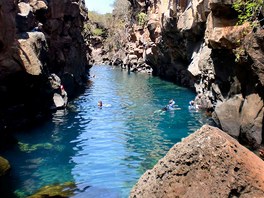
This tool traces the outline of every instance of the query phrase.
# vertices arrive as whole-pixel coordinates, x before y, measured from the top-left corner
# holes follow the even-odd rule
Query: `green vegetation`
[[[147,17],[147,15],[145,13],[141,12],[140,13],[139,12],[137,16],[138,24],[142,26],[145,25]]]
[[[104,14],[100,14],[94,11],[90,11],[88,12],[88,16],[89,20],[93,23],[97,23],[100,26],[105,27],[107,26],[110,18],[112,17],[110,13]]]
[[[119,50],[124,50],[127,42],[130,35],[129,30],[132,14],[130,9],[132,4],[127,0],[115,0],[113,4],[113,11],[110,15],[109,13],[105,14],[100,14],[93,11],[89,11],[88,14],[89,21],[84,25],[84,33],[83,33],[85,37],[89,37],[90,35],[97,36],[101,36],[105,52],[106,50],[110,57],[118,53]],[[140,15],[140,20],[143,24],[146,17],[144,15]]]
[[[84,24],[84,30],[86,35],[90,34],[89,33],[94,36],[106,36],[109,22],[110,21],[112,16],[109,13],[105,14],[100,14],[94,11],[89,11],[88,14],[89,21],[88,22]]]
[[[18,142],[19,149],[23,152],[30,153],[35,151],[39,149],[43,149],[50,150],[52,149],[58,151],[62,151],[63,149],[63,147],[59,145],[54,145],[50,143],[43,143],[35,144],[31,145],[27,143]]]
[[[129,32],[129,25],[131,18],[130,4],[129,1],[125,0],[115,0],[115,1],[113,5],[113,10],[112,17],[109,21],[108,26],[109,33],[107,39],[106,39],[104,44],[105,48],[105,50],[109,52],[110,56],[114,55],[117,52],[124,49],[127,42],[128,42]]]
[[[243,62],[247,60],[248,56],[242,41],[244,40],[245,36],[251,32],[253,28],[259,26],[260,24],[258,20],[260,13],[264,3],[264,0],[236,0],[233,5],[233,7],[236,11],[238,14],[238,20],[237,25],[241,25],[245,23],[249,23],[250,25],[249,27],[244,30],[238,38],[237,42],[237,46],[233,51],[236,58],[235,61],[238,62]]]
[[[252,24],[257,18],[260,12],[263,5],[263,0],[236,0],[233,5],[233,8],[238,12],[238,16],[239,22],[238,20],[238,25],[240,25],[246,22],[250,22]]]
[[[35,192],[37,193],[28,197],[29,198],[35,198],[52,197],[69,197],[73,196],[74,192],[74,191],[76,188],[76,187],[75,183],[71,182],[67,182],[63,184],[57,184],[45,186],[38,190],[38,192]]]
[[[97,28],[91,30],[92,35],[97,36],[101,36],[105,33],[103,29]]]

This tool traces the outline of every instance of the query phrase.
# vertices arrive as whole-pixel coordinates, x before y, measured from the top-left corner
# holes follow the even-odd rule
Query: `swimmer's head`
[[[102,101],[98,101],[98,106],[101,107],[102,107]]]

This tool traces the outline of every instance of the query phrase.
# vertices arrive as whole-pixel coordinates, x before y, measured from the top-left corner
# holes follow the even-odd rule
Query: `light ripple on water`
[[[53,146],[48,150],[40,147],[35,151],[29,153],[23,152],[16,148],[3,154],[13,164],[11,174],[14,179],[12,185],[21,197],[25,197],[44,185],[74,181],[77,187],[74,197],[128,197],[129,191],[138,179],[146,170],[151,168],[160,158],[164,156],[171,146],[199,128],[204,123],[209,121],[198,112],[188,112],[188,102],[194,98],[194,94],[186,89],[147,75],[135,74],[108,67],[103,66],[91,68],[91,77],[94,73],[97,77],[91,81],[84,94],[69,104],[69,108],[54,113],[51,121],[34,130],[18,134],[17,138],[22,142],[31,145],[36,145],[42,142],[46,142]],[[173,98],[182,110],[166,112],[160,110]],[[101,110],[97,106],[97,100],[102,100],[105,105]]]

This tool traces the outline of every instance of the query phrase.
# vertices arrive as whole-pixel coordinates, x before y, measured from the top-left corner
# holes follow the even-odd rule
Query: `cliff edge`
[[[14,0],[2,0],[0,3],[0,105],[0,132],[10,130],[32,124],[54,105],[60,95],[72,97],[78,87],[84,86],[86,78],[86,71],[89,67],[88,64],[86,46],[83,35],[83,24],[87,17],[87,11],[84,6],[84,2],[80,0],[75,1],[67,0],[63,1],[49,0],[22,0],[18,1]],[[55,82],[58,86],[53,86]],[[59,101],[64,105],[64,101]]]

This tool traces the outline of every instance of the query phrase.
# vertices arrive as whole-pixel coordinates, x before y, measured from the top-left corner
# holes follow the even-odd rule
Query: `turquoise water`
[[[131,188],[146,170],[152,168],[157,161],[166,154],[170,147],[199,128],[208,121],[200,112],[189,112],[188,103],[196,95],[187,89],[145,74],[128,73],[119,69],[114,69],[108,66],[94,66],[90,72],[91,76],[95,75],[95,78],[91,78],[84,93],[75,100],[71,102],[66,110],[60,110],[54,113],[51,120],[32,130],[18,133],[19,146],[3,154],[12,164],[11,177],[8,189],[20,197],[25,197],[33,193],[42,186],[72,181],[76,183],[77,187],[74,197],[128,197]],[[181,110],[169,111],[160,111],[172,97]],[[97,107],[98,100],[102,100],[104,105],[101,109]]]

